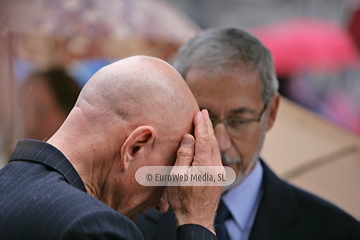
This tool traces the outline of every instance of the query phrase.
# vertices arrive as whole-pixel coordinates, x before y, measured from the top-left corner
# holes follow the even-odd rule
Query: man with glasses
[[[213,124],[215,134],[220,148],[223,164],[232,168],[237,174],[237,180],[228,187],[224,187],[215,222],[215,229],[219,239],[279,240],[284,239],[360,239],[359,224],[356,220],[341,210],[323,200],[290,185],[277,177],[259,157],[266,133],[274,124],[279,103],[278,82],[275,75],[272,58],[268,49],[256,38],[243,30],[231,29],[212,29],[201,32],[184,45],[180,50],[174,66],[184,78],[192,91],[201,109],[207,109]],[[144,234],[146,239],[174,239],[175,225],[172,210],[162,215],[150,211],[146,215],[139,217],[137,224]]]

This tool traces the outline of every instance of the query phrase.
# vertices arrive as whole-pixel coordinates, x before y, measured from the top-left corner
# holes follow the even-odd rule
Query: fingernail
[[[204,120],[209,119],[209,115],[207,110],[205,109],[203,109],[202,112],[203,118]]]
[[[200,112],[200,114],[202,119],[205,120],[204,118],[203,111],[202,109]]]
[[[193,143],[194,142],[192,137],[191,137],[187,135],[185,135],[182,140],[181,144],[184,145],[191,146]]]

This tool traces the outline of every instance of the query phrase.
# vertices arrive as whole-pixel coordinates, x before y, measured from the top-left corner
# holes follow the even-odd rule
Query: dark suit
[[[18,144],[10,159],[10,163],[0,170],[0,239],[86,239],[143,239],[142,235],[134,223],[124,216],[115,211],[97,199],[86,193],[85,187],[80,177],[71,164],[61,152],[54,147],[44,142],[33,140],[22,140]],[[178,227],[178,239],[203,239],[204,235],[206,239],[217,238],[210,232],[201,226],[191,224]],[[195,237],[192,232],[196,232]]]
[[[344,239],[360,240],[360,224],[352,217],[333,205],[319,198],[293,186],[280,179],[261,161],[263,169],[263,188],[264,192],[251,232],[249,240],[302,240],[306,239],[317,240],[346,240]],[[136,223],[141,231],[151,233],[144,237],[152,240],[171,239],[175,237],[174,215],[170,209],[167,213],[161,215],[151,211],[146,214],[139,217]]]

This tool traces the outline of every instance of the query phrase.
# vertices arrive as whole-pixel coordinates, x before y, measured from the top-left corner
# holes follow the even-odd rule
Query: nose
[[[214,132],[218,142],[219,146],[221,152],[225,152],[229,149],[231,148],[232,144],[231,139],[226,128],[224,123],[220,122],[222,123],[218,123],[214,128]]]
[[[162,213],[166,213],[168,211],[169,205],[168,203],[167,194],[166,190],[165,190],[162,196],[159,200],[155,205],[155,207],[154,207],[156,211]]]

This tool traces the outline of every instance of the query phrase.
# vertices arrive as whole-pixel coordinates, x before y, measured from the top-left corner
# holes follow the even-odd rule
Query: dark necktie
[[[221,240],[229,240],[229,236],[225,226],[225,221],[230,218],[231,218],[231,213],[223,202],[222,200],[221,200],[218,207],[217,214],[215,220],[215,229],[217,236],[218,239]]]

